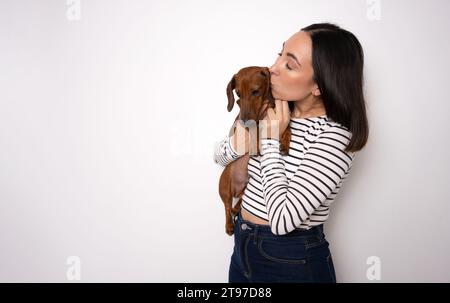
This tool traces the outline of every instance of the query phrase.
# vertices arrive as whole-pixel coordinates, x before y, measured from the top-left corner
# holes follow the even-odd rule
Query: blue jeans
[[[229,269],[229,283],[258,282],[302,282],[325,283],[336,283],[336,277],[332,258],[328,243],[323,232],[323,224],[307,230],[295,230],[285,235],[275,235],[270,231],[270,226],[255,224],[242,219],[240,212],[234,219],[234,248]]]

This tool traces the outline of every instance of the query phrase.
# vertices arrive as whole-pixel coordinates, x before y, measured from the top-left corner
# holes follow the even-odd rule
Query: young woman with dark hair
[[[281,155],[279,138],[261,137],[261,156],[251,156],[248,165],[249,181],[244,193],[240,212],[235,218],[234,248],[229,269],[229,282],[336,282],[336,276],[330,249],[322,228],[330,213],[330,205],[335,199],[344,181],[349,174],[355,154],[367,144],[369,130],[363,91],[363,50],[357,38],[350,32],[330,23],[321,23],[308,26],[296,33],[283,43],[283,48],[274,64],[270,67],[271,77],[271,91],[277,106],[268,110],[265,119],[269,127],[276,122],[281,135],[287,127],[291,128],[292,136],[288,155]],[[214,160],[224,167],[244,154],[237,154],[238,133],[244,136],[243,140],[248,141],[248,130],[240,130],[222,140],[215,151]],[[236,128],[242,127],[238,122]]]

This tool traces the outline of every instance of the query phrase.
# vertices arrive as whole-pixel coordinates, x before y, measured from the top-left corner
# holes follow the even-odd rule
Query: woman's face
[[[300,30],[286,41],[282,50],[274,64],[270,67],[271,77],[271,87],[273,98],[289,101],[296,101],[303,100],[308,97],[311,92],[319,93],[317,86],[313,80],[312,55],[312,42],[308,33]]]

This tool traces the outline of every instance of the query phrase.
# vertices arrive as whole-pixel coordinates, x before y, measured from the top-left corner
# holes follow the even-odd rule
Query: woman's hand
[[[235,124],[236,127],[233,134],[230,138],[231,139],[230,144],[231,142],[232,147],[239,155],[243,155],[249,152],[249,132],[247,128],[243,127],[239,121],[236,121]]]
[[[275,108],[269,108],[263,121],[262,120],[262,125],[267,125],[267,130],[262,130],[262,138],[275,138],[280,140],[282,135],[289,125],[291,116],[288,103],[287,101],[277,99],[275,102]],[[278,125],[279,135],[272,133],[272,129],[275,132]]]

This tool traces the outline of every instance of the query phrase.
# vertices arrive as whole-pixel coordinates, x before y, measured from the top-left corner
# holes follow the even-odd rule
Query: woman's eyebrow
[[[287,56],[288,56],[293,58],[297,63],[298,64],[301,66],[302,66],[299,62],[296,56],[293,54],[289,52],[288,51]],[[283,42],[283,46],[282,50],[284,50],[285,42]]]

